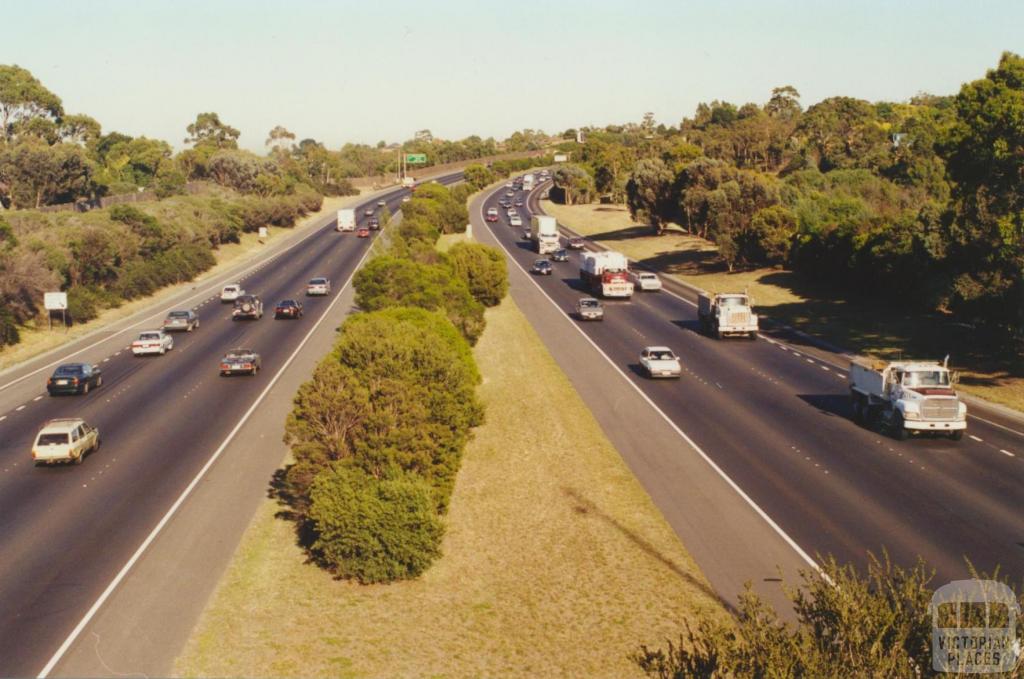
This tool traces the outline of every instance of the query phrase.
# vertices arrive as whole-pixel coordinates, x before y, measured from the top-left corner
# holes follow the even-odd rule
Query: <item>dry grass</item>
[[[65,333],[61,328],[49,332],[44,325],[38,329],[32,326],[19,328],[21,340],[18,344],[0,349],[0,370],[10,367],[129,316],[154,303],[169,298],[182,290],[219,273],[232,266],[255,256],[267,243],[291,239],[303,233],[317,219],[359,198],[358,197],[326,197],[320,212],[312,213],[299,221],[294,228],[269,227],[265,243],[261,244],[257,234],[249,233],[242,234],[240,242],[226,244],[214,251],[216,265],[193,281],[162,288],[153,295],[127,302],[117,308],[104,310],[98,317],[86,323],[76,324]]]
[[[996,348],[979,340],[972,330],[938,314],[911,313],[874,302],[846,299],[814,287],[792,272],[776,268],[759,268],[729,273],[712,243],[688,235],[673,225],[664,236],[651,235],[651,227],[636,223],[622,205],[592,205],[566,206],[543,201],[543,208],[565,225],[660,272],[701,288],[722,292],[748,289],[761,314],[853,351],[885,357],[906,356],[941,358],[948,353],[962,373],[961,385],[966,392],[1024,411],[1024,361],[1016,348]]]
[[[233,562],[176,665],[177,674],[203,676],[535,677],[542,676],[628,677],[640,674],[626,657],[641,643],[658,644],[676,636],[684,620],[725,615],[691,558],[614,449],[517,307],[509,300],[487,313],[488,328],[474,351],[485,376],[480,394],[487,406],[487,420],[468,447],[452,499],[442,557],[419,581],[368,587],[335,580],[304,561],[291,525],[274,517],[275,505],[267,500],[250,527]]]

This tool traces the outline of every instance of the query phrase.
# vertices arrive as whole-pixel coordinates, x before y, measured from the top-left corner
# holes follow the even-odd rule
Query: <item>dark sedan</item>
[[[101,387],[103,381],[100,368],[91,364],[81,363],[71,363],[58,366],[47,382],[47,391],[52,396],[60,394],[87,394],[91,388]]]
[[[551,263],[545,259],[538,259],[533,264],[531,268],[531,272],[538,275],[551,275],[553,270]]]
[[[286,318],[292,318],[294,319],[301,318],[303,314],[303,304],[293,299],[284,299],[275,306],[274,313],[275,319]]]

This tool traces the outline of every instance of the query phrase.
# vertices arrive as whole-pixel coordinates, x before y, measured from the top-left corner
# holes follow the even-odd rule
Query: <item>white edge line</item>
[[[47,677],[99,610],[177,511],[233,439],[315,332],[327,317],[329,313],[342,297],[342,293],[352,281],[355,275],[371,252],[372,248],[368,247],[344,285],[321,316],[221,444],[164,515],[158,523],[94,603],[36,677],[40,679]]]
[[[1000,451],[999,452],[1010,457],[1015,457],[1014,453],[1008,450],[1004,449],[1000,449]]]
[[[666,414],[643,390],[639,388],[605,352],[575,323],[518,262],[493,231],[484,218],[483,206],[488,198],[484,198],[480,204],[479,216],[492,237],[506,254],[508,258],[556,309],[559,313],[608,363],[664,420],[674,431],[702,457],[705,461],[799,556],[830,584],[835,584],[815,561],[748,495],[678,426]]]

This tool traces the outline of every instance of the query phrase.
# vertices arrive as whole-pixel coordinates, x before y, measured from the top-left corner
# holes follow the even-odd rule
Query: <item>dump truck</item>
[[[531,221],[531,239],[535,249],[538,254],[547,254],[552,253],[559,249],[560,244],[556,218],[545,215],[533,215]]]
[[[947,357],[945,361],[890,361],[867,359],[856,359],[850,363],[848,378],[853,418],[858,423],[868,426],[879,425],[901,441],[911,435],[929,432],[945,434],[954,440],[960,440],[967,427],[967,407],[955,391],[956,375],[949,371]]]
[[[756,339],[758,334],[758,316],[752,312],[752,301],[747,293],[710,293],[701,291],[698,295],[698,317],[701,328],[704,333],[720,338],[730,335],[738,335]]]
[[[337,217],[336,230],[340,232],[351,231],[355,231],[356,221],[355,209],[351,208],[342,208],[337,210]]]
[[[634,284],[629,280],[628,261],[625,255],[612,251],[601,251],[599,252],[585,252],[582,257],[582,263],[580,271],[580,277],[583,284],[596,295],[607,297],[619,297],[630,298],[634,290]]]

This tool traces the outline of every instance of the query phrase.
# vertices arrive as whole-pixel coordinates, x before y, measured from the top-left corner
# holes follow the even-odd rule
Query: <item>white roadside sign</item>
[[[44,295],[44,308],[51,311],[58,310],[66,310],[68,305],[66,292],[46,292]]]

